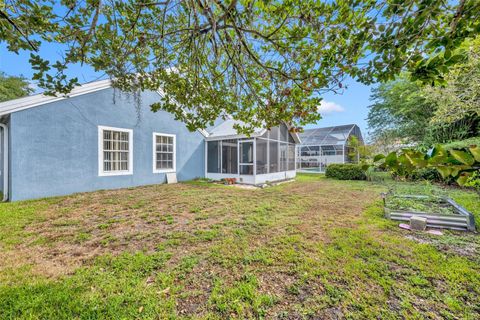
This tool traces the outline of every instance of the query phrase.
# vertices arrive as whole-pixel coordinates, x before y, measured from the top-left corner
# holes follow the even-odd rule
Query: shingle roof
[[[357,128],[359,133],[360,131],[357,125],[353,124],[345,125],[329,127],[309,129],[303,130],[305,131],[299,134],[301,140],[303,145],[341,145],[345,143],[351,133]],[[360,133],[359,139],[363,141]]]

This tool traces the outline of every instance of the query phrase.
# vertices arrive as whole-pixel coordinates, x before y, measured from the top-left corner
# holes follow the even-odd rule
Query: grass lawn
[[[447,190],[426,184],[335,181],[316,175],[302,174],[295,182],[258,190],[243,189],[197,181],[175,185],[162,185],[112,191],[105,191],[0,205],[0,319],[22,318],[33,319],[139,319],[191,318],[195,319],[256,318],[293,319],[380,318],[384,319],[425,318],[478,319],[480,315],[480,239],[476,234],[446,232],[444,236],[430,236],[398,229],[398,223],[384,219],[379,193],[393,187],[399,192],[446,193],[473,212],[480,222],[480,198],[474,193],[457,190]]]

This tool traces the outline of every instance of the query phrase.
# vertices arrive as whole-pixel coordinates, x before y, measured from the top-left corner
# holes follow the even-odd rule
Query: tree
[[[32,93],[33,89],[30,87],[29,83],[25,78],[16,76],[8,76],[1,72],[0,73],[0,102],[7,101],[9,100],[26,96]]]
[[[450,72],[446,75],[445,80],[446,84],[443,86],[427,86],[425,89],[428,99],[435,102],[438,106],[430,122],[434,142],[447,142],[453,137],[459,139],[463,139],[474,136],[480,136],[480,37],[473,41],[466,44],[464,49],[467,53],[467,57],[466,61],[451,68]],[[448,131],[454,131],[452,134]]]
[[[368,159],[373,157],[374,153],[374,146],[370,145],[366,145],[359,140],[357,136],[351,135],[347,141],[347,154],[349,162],[363,162]]]
[[[374,140],[389,145],[419,144],[426,146],[474,137],[480,135],[480,37],[464,44],[458,49],[466,53],[465,59],[451,68],[449,72],[445,75],[443,83],[435,86],[426,85],[418,81],[412,81],[409,76],[403,75],[395,80],[381,84],[372,90],[371,98],[373,102],[370,108],[367,120]],[[393,151],[388,149],[383,151]]]
[[[416,143],[417,144],[425,140],[428,130],[428,124],[433,116],[437,108],[435,102],[427,98],[423,90],[424,86],[418,81],[411,81],[409,77],[404,74],[396,80],[381,84],[372,90],[371,99],[374,103],[369,106],[369,113],[367,119],[373,140],[383,142],[390,145],[395,144],[399,145]]]
[[[476,0],[443,1],[407,0],[342,0],[321,2],[314,0],[226,0],[166,0],[162,1],[134,0],[117,1],[111,0],[64,1],[57,3],[50,0],[7,0],[0,8],[0,38],[10,51],[32,50],[30,62],[36,71],[34,78],[49,93],[68,93],[79,81],[75,78],[68,78],[65,73],[71,63],[84,63],[106,73],[118,88],[128,92],[163,89],[166,97],[152,106],[153,110],[163,109],[171,112],[192,130],[206,126],[219,116],[227,114],[246,123],[239,131],[249,132],[254,125],[271,127],[285,120],[295,127],[320,119],[317,109],[322,92],[342,90],[344,77],[350,76],[366,83],[388,80],[407,69],[416,80],[441,82],[447,69],[462,59],[462,54],[452,54],[465,40],[474,37],[480,31],[480,2]],[[41,47],[44,42],[58,43],[64,50],[64,59],[54,62],[42,57]]]

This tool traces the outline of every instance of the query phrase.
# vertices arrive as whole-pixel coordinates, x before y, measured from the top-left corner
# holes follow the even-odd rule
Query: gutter
[[[9,195],[9,161],[9,153],[8,155],[9,148],[8,141],[9,143],[8,134],[8,126],[2,123],[0,123],[0,128],[4,129],[3,130],[3,156],[2,154],[3,160],[3,197],[2,201],[4,202],[8,201]]]

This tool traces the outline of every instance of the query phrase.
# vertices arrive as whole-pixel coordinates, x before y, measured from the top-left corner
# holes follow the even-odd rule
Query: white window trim
[[[157,132],[153,132],[152,139],[152,165],[153,173],[171,173],[176,172],[176,135],[174,134],[169,134]],[[163,136],[172,137],[173,139],[173,168],[171,169],[157,169],[156,166],[157,159],[156,158],[156,137],[159,136]]]
[[[133,175],[133,130],[129,129],[113,127],[103,126],[98,126],[98,176],[112,176],[129,175]],[[110,130],[123,132],[127,132],[129,135],[129,169],[122,171],[104,171],[104,155],[103,132],[106,130]]]

